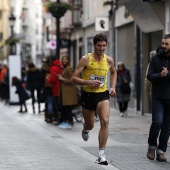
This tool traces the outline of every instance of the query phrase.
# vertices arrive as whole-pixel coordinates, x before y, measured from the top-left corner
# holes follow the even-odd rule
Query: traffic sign
[[[49,48],[52,49],[56,49],[57,44],[56,46],[56,40],[50,40],[48,44]]]
[[[98,31],[109,31],[109,18],[107,17],[96,17],[95,22],[95,30]]]

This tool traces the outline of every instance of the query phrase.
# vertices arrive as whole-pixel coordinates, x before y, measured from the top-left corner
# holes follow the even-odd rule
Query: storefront
[[[140,76],[140,79],[137,79],[137,83],[135,83],[141,86],[136,86],[136,90],[137,96],[141,96],[137,100],[138,105],[140,102],[140,106],[137,109],[138,112],[139,110],[142,114],[150,112],[149,94],[148,93],[144,88],[144,80],[146,76],[146,69],[149,62],[149,55],[150,51],[155,50],[157,49],[161,42],[161,39],[165,31],[165,2],[163,1],[148,3],[150,2],[143,2],[140,0],[127,0],[123,3],[132,16],[134,20],[135,25],[139,28],[139,35],[135,34],[135,53],[134,51],[136,63],[137,62],[139,58],[136,57],[140,57],[140,65],[139,63],[136,69],[141,70],[139,75],[136,77]],[[138,49],[138,54],[137,52]]]

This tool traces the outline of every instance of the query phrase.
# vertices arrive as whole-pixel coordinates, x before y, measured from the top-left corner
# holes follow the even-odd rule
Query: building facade
[[[9,27],[7,26],[9,25],[8,21],[9,23],[8,19],[9,15],[9,4],[8,0],[0,0],[0,63],[1,63],[5,62],[3,61],[6,60],[7,56],[8,53],[7,48],[5,45],[5,40],[8,38],[10,29]],[[9,29],[7,29],[8,27],[9,28]]]
[[[134,111],[142,113],[142,114],[150,112],[149,94],[145,91],[144,86],[144,80],[146,76],[146,69],[149,62],[149,55],[150,51],[157,49],[161,42],[162,35],[170,32],[170,2],[167,0],[154,1],[150,2],[149,1],[133,0],[114,0],[112,4],[105,0],[96,1],[86,0],[82,0],[82,13],[80,18],[81,24],[79,27],[75,27],[71,35],[71,40],[72,44],[71,49],[71,56],[74,67],[75,67],[79,59],[84,55],[93,50],[92,41],[93,36],[99,32],[95,30],[95,19],[98,17],[108,17],[110,22],[109,31],[104,32],[109,38],[108,47],[106,51],[106,54],[110,55],[114,58],[116,66],[118,61],[123,61],[130,70],[132,78],[132,84],[131,82],[132,92],[132,96],[130,104],[130,107],[134,108]],[[112,12],[115,11],[115,16]],[[115,49],[113,48],[115,44]]]

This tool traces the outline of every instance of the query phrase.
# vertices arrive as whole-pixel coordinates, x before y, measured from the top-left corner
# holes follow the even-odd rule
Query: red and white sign
[[[57,44],[56,46],[56,40],[50,40],[48,44],[49,48],[52,49],[56,49]]]

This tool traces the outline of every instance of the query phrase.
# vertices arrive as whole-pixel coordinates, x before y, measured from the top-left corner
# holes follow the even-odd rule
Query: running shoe
[[[87,141],[89,137],[89,131],[87,132],[84,131],[84,128],[82,131],[82,137],[84,141]]]
[[[98,157],[95,162],[96,163],[102,165],[108,165],[108,161],[106,160],[105,155],[101,155],[103,156]]]

